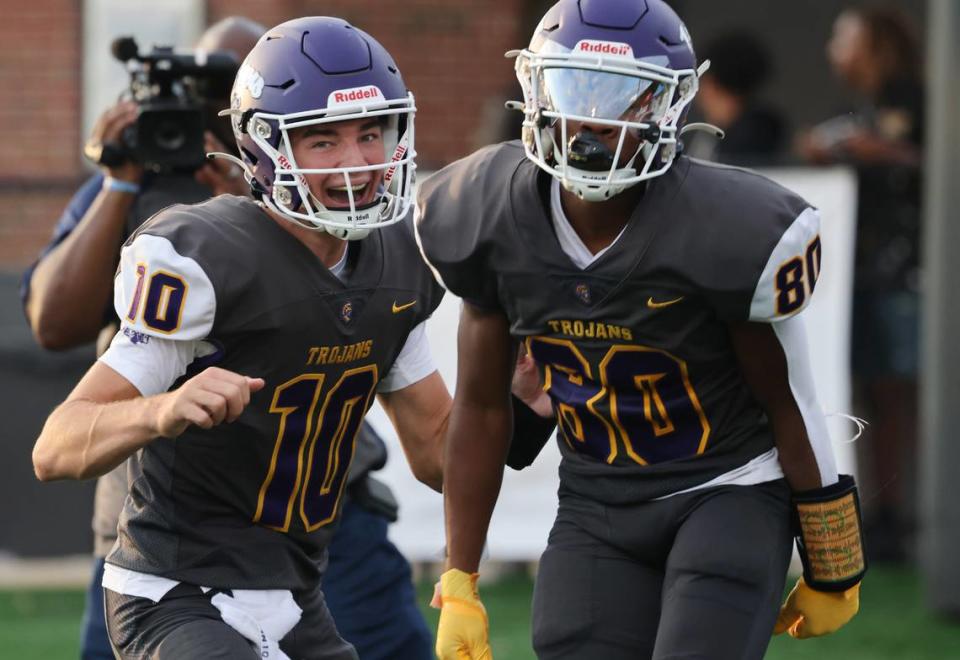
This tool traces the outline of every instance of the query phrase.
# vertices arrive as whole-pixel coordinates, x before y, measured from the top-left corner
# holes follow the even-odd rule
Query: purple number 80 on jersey
[[[595,369],[575,344],[568,340],[532,336],[528,341],[528,349],[538,363],[544,366],[545,387],[553,400],[561,435],[570,448],[612,464],[618,456],[620,446],[633,462],[644,465],[697,456],[705,451],[710,435],[710,425],[690,381],[685,362],[661,350],[635,345],[612,345]]]

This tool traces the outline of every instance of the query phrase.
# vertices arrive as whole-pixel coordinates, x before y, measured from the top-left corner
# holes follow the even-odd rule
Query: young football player
[[[524,96],[523,140],[489,147],[444,169],[425,183],[419,197],[418,241],[447,288],[465,299],[459,330],[458,381],[448,437],[444,479],[449,569],[441,579],[437,651],[440,658],[489,658],[487,619],[476,588],[478,561],[499,488],[508,438],[512,342],[523,341],[541,370],[559,424],[560,470],[559,509],[537,576],[533,606],[533,646],[540,659],[702,658],[739,660],[762,657],[775,627],[798,638],[829,633],[844,625],[857,611],[859,583],[864,572],[856,491],[852,478],[837,473],[824,419],[813,389],[803,324],[796,316],[810,300],[820,267],[819,213],[801,198],[752,172],[695,161],[681,155],[679,139],[700,74],[688,31],[673,11],[661,0],[561,0],[544,15],[527,49],[512,53]],[[806,570],[778,617],[778,607],[795,534]]]
[[[443,434],[452,402],[429,354],[423,324],[443,295],[415,246],[410,217],[414,171],[414,103],[392,58],[375,39],[338,18],[297,18],[268,31],[245,59],[233,86],[229,116],[254,199],[225,194],[198,205],[169,207],[139,228],[122,249],[114,303],[122,325],[110,347],[48,419],[33,452],[39,479],[86,478],[104,473],[134,454],[130,490],[103,579],[109,633],[116,652],[122,658],[356,658],[355,650],[338,635],[318,585],[326,548],[338,515],[363,416],[377,396],[394,423],[415,475],[439,489]]]

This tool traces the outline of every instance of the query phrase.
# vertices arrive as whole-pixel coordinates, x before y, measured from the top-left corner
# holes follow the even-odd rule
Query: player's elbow
[[[78,335],[78,326],[63,323],[55,314],[48,313],[42,310],[28,310],[28,316],[33,337],[42,348],[53,351],[65,351],[86,342],[84,338]]]
[[[429,461],[419,461],[411,467],[414,475],[417,480],[438,492],[442,492],[443,478],[443,473],[442,460],[433,460]]]
[[[38,345],[44,349],[52,351],[64,351],[76,345],[70,342],[62,333],[55,329],[48,328],[38,325],[33,325],[33,336]]]
[[[63,468],[62,462],[58,460],[57,455],[39,442],[34,448],[32,454],[32,458],[34,473],[39,481],[45,482],[68,478]]]
[[[69,479],[78,480],[88,478],[95,475],[88,474],[75,452],[71,452],[58,438],[56,432],[58,426],[56,422],[52,424],[49,418],[32,451],[32,460],[34,473],[38,480],[42,482]]]

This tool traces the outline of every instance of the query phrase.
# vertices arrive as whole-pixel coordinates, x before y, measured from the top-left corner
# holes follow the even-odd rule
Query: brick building
[[[395,57],[418,102],[417,145],[422,167],[436,167],[466,154],[477,145],[478,127],[491,117],[491,99],[502,100],[507,90],[516,87],[511,64],[502,54],[525,41],[530,16],[536,16],[547,3],[529,0],[322,0],[206,0],[205,9],[208,23],[232,14],[248,16],[269,26],[299,15],[339,15],[376,36]],[[0,5],[16,4],[0,23],[0,89],[0,126],[8,127],[0,144],[0,271],[17,271],[30,262],[48,238],[53,224],[78,184],[90,173],[79,152],[82,141],[81,112],[84,92],[82,78],[84,1],[80,0],[32,0],[22,3],[8,0]]]

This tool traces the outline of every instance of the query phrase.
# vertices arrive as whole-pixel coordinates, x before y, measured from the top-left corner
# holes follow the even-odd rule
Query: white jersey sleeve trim
[[[771,324],[786,356],[790,388],[802,417],[810,444],[819,468],[822,486],[828,486],[838,482],[838,471],[825,417],[816,395],[804,323],[802,319],[795,317]]]
[[[186,340],[203,339],[210,334],[216,313],[216,298],[213,286],[208,276],[194,259],[180,255],[172,243],[166,238],[141,233],[130,245],[123,248],[114,288],[114,308],[123,325],[146,335]]]
[[[766,322],[789,317],[798,313],[808,304],[818,278],[820,261],[819,247],[820,214],[815,208],[806,208],[794,221],[783,234],[771,253],[757,284],[751,301],[749,321]]]
[[[166,338],[139,334],[125,326],[115,336],[110,346],[99,359],[130,382],[145,397],[166,392],[196,358],[216,351],[210,343],[194,340],[180,341]]]
[[[402,389],[421,380],[437,370],[426,334],[424,321],[419,324],[410,332],[402,349],[390,370],[380,381],[377,387],[377,392],[382,393],[390,392]]]

